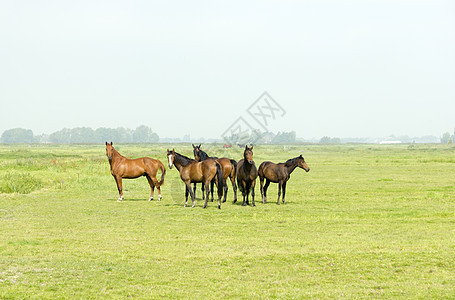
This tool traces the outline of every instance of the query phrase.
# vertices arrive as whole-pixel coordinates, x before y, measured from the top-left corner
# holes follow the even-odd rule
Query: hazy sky
[[[218,137],[239,117],[248,118],[247,109],[264,91],[268,92],[287,113],[269,126],[269,130],[296,131],[298,137],[308,138],[325,136],[356,137],[398,135],[440,135],[455,128],[455,1],[447,1],[196,1],[31,1],[1,0],[0,5],[0,133],[7,129],[19,127],[32,129],[35,134],[50,133],[65,127],[121,127],[134,128],[143,124],[149,126],[162,137]]]

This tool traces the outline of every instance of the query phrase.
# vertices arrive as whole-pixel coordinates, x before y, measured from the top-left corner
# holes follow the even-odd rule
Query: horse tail
[[[235,160],[231,159],[230,160],[232,166],[231,173],[230,175],[235,177],[237,169],[237,162]]]
[[[160,160],[159,162],[159,166],[161,170],[162,174],[161,175],[161,179],[159,183],[160,186],[164,184],[164,179],[166,170],[164,166]]]
[[[215,160],[216,164],[216,172],[218,187],[218,196],[221,197],[223,196],[224,180],[223,171],[222,173],[221,165],[216,161]]]

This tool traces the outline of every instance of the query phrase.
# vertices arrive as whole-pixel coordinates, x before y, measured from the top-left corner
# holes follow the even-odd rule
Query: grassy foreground
[[[257,167],[264,159],[279,162],[303,154],[311,170],[308,174],[297,168],[288,183],[287,205],[276,205],[277,184],[270,185],[266,206],[260,201],[259,180],[256,189],[256,208],[232,204],[232,188],[229,183],[228,201],[218,210],[214,201],[202,210],[201,192],[198,186],[196,208],[184,208],[184,186],[175,169],[167,169],[161,202],[148,202],[149,188],[145,178],[124,181],[125,200],[119,204],[115,183],[110,173],[104,146],[69,145],[31,145],[12,146],[0,145],[0,298],[206,298],[455,298],[455,147],[446,145],[254,146],[254,157]],[[166,145],[114,145],[119,152],[128,157],[152,156],[166,164]],[[227,156],[239,160],[243,154],[239,148],[224,150],[219,146],[202,145],[210,155]],[[192,158],[192,145],[172,145],[177,151]]]

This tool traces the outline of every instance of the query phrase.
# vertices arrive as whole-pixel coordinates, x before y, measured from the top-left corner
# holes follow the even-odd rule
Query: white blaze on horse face
[[[169,164],[169,168],[172,169],[172,165],[173,165],[172,161],[172,157],[173,155],[172,154],[168,156]]]

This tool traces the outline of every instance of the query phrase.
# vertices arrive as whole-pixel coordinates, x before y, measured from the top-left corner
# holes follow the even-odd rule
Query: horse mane
[[[177,159],[182,166],[186,166],[193,162],[195,160],[193,159],[192,159],[179,153],[175,152],[175,159]]]
[[[206,160],[208,158],[209,158],[208,154],[202,150],[199,149],[199,156],[201,161]]]
[[[287,167],[290,167],[296,164],[296,161],[301,157],[296,157],[294,158],[289,159],[285,162],[285,166]]]

